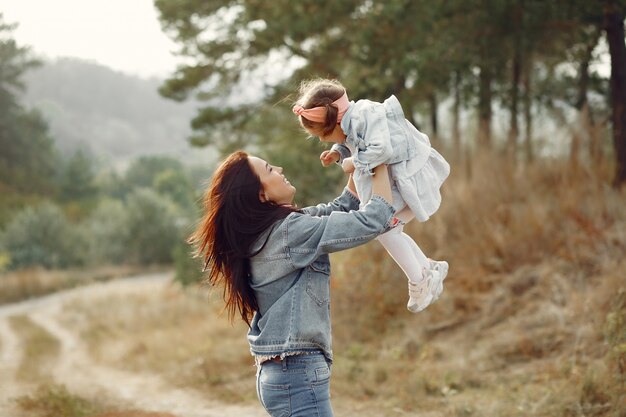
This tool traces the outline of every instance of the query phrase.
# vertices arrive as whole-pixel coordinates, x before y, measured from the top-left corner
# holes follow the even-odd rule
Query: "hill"
[[[214,154],[212,150],[193,148],[186,142],[191,130],[189,123],[195,112],[195,103],[177,103],[159,96],[157,89],[162,81],[155,78],[145,79],[119,72],[97,63],[71,58],[62,58],[51,61],[45,61],[44,65],[25,74],[24,81],[26,89],[23,99],[25,106],[39,108],[49,122],[51,134],[64,154],[70,154],[80,148],[99,158],[119,164],[141,155],[152,154],[166,154],[177,157],[187,162],[211,159]]]

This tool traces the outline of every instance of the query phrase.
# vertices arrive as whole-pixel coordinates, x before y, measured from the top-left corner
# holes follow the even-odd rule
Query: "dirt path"
[[[106,398],[108,402],[130,408],[169,413],[182,417],[259,417],[265,415],[259,407],[248,407],[227,405],[206,398],[196,391],[189,391],[173,387],[157,375],[133,373],[100,365],[93,361],[78,334],[63,325],[59,318],[65,303],[78,297],[82,300],[94,299],[116,294],[128,294],[136,292],[157,291],[165,287],[171,278],[170,274],[156,274],[96,284],[61,292],[37,299],[0,307],[0,415],[12,408],[9,399],[26,392],[29,388],[16,382],[15,371],[20,362],[23,349],[22,343],[9,325],[8,318],[15,315],[24,314],[60,342],[60,352],[51,373],[56,382],[64,385],[72,392],[94,398]]]

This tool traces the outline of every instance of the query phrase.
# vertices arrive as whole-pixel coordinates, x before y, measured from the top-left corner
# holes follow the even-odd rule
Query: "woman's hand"
[[[354,172],[355,168],[354,163],[353,165],[352,157],[348,157],[350,158],[345,158],[342,163],[342,168],[345,173],[350,174]]]
[[[327,167],[333,163],[335,163],[339,161],[340,157],[339,153],[336,151],[331,151],[327,150],[323,152],[322,152],[320,156],[320,158],[321,162],[324,167]]]

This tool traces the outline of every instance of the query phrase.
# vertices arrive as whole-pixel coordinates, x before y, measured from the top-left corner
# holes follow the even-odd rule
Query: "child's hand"
[[[320,159],[323,166],[326,167],[330,165],[339,161],[340,157],[339,153],[336,151],[332,151],[326,150],[320,155]]]
[[[342,163],[342,169],[343,169],[345,173],[350,174],[355,171],[355,167],[352,160],[352,157],[348,157],[350,158],[345,158]]]

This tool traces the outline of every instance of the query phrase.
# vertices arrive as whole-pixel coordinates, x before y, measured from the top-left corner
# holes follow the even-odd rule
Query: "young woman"
[[[257,392],[261,403],[271,416],[310,416],[327,417],[333,415],[330,400],[330,365],[332,361],[330,310],[330,268],[328,254],[363,244],[392,228],[396,223],[387,168],[382,165],[373,170],[372,198],[361,209],[351,177],[342,194],[331,203],[299,209],[293,203],[296,190],[282,174],[282,168],[274,166],[261,159],[239,151],[226,158],[216,171],[205,197],[205,211],[202,221],[189,240],[197,246],[198,255],[203,257],[208,273],[207,281],[211,284],[224,284],[224,301],[232,319],[237,312],[249,326],[248,341],[257,365]]]

